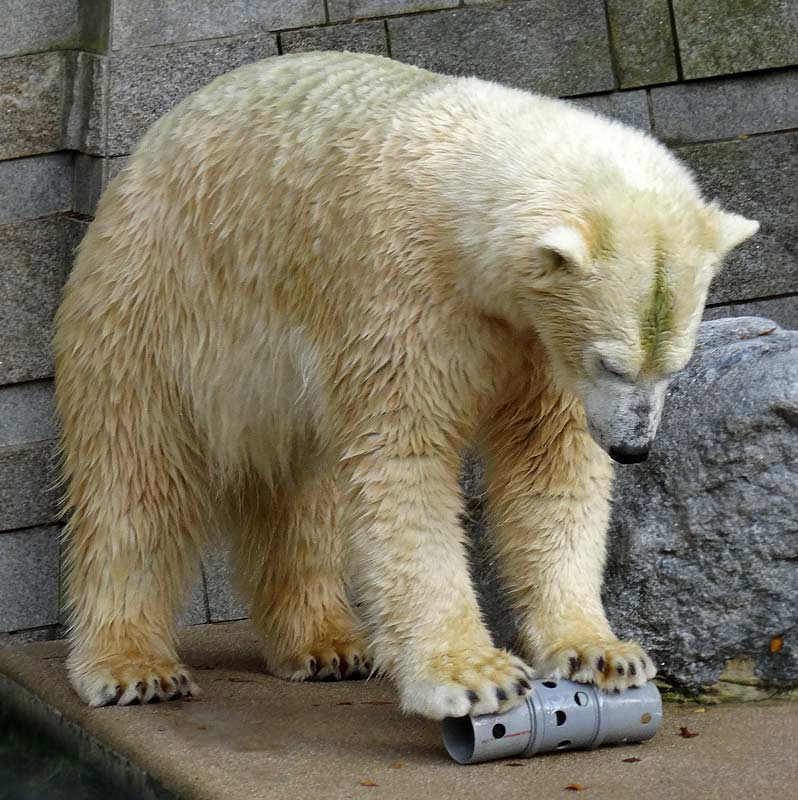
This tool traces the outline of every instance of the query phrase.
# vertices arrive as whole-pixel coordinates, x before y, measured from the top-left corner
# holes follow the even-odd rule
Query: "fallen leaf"
[[[389,768],[394,769],[399,769],[403,768],[407,765],[406,764],[401,762],[397,762],[389,765]]]
[[[780,634],[771,638],[769,648],[771,655],[779,652],[782,650],[784,642],[784,638],[782,634]]]
[[[638,757],[631,757],[623,759],[623,762],[628,763],[637,763],[641,761],[642,760]]]
[[[690,731],[686,726],[680,726],[680,736],[683,738],[692,738],[700,735],[698,732]]]
[[[576,783],[572,783],[564,787],[565,790],[574,791],[585,791],[588,787],[581,784]]]
[[[516,762],[506,762],[504,765],[508,767],[522,767],[523,765],[522,763]]]
[[[368,787],[377,787],[379,784],[375,781],[371,779],[364,779],[359,782],[359,786]]]
[[[693,710],[693,713],[706,713],[707,709],[705,707],[701,707]]]

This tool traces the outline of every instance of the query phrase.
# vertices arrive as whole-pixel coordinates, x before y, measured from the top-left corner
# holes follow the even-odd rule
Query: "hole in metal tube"
[[[541,684],[545,687],[550,688],[556,688],[557,684],[556,682],[552,681],[545,681]]]
[[[498,723],[493,726],[492,732],[494,739],[500,739],[504,737],[506,733],[506,729],[504,725],[500,723]]]
[[[566,721],[567,716],[565,712],[561,710],[557,710],[555,713],[556,722],[557,726],[562,726]]]
[[[570,742],[572,741],[567,739],[562,741],[557,744],[556,749],[561,750],[559,749],[564,749],[570,746],[572,742]]]
[[[473,756],[476,745],[473,721],[469,716],[457,718],[448,718],[444,720],[442,725],[444,742],[449,755],[459,763],[469,763]]]
[[[574,700],[578,706],[586,706],[588,703],[588,697],[586,693],[582,692],[576,692],[574,696]]]

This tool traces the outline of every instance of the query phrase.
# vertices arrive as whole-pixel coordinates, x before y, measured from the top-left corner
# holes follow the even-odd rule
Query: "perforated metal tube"
[[[529,757],[538,753],[560,750],[591,749],[606,744],[643,741],[651,738],[659,729],[662,719],[662,702],[658,689],[651,683],[616,694],[605,693],[593,686],[566,681],[533,681],[533,690],[524,703],[503,714],[445,719],[442,725],[444,743],[450,756],[463,765],[508,757]]]

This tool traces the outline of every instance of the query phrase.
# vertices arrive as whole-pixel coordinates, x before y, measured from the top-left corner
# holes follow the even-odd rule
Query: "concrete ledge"
[[[175,796],[155,784],[145,770],[135,765],[90,734],[78,724],[64,716],[60,711],[17,682],[9,678],[0,671],[0,702],[17,718],[30,725],[32,729],[40,731],[53,740],[71,755],[92,766],[106,776],[124,798],[140,800],[174,800]]]
[[[390,688],[380,681],[289,685],[262,673],[254,635],[246,622],[192,627],[182,635],[182,653],[206,692],[202,699],[141,707],[89,709],[81,705],[66,683],[63,664],[66,649],[61,641],[0,649],[0,698],[143,798],[183,798],[239,800],[323,797],[328,800],[358,797],[388,798],[500,796],[504,798],[559,797],[570,783],[590,788],[585,797],[621,799],[690,797],[713,798],[744,797],[748,800],[791,796],[798,779],[792,744],[798,736],[798,715],[794,704],[762,703],[704,708],[693,705],[667,705],[662,731],[647,744],[464,767],[451,763],[441,745],[437,723],[401,716]],[[681,725],[700,735],[688,739],[679,735]]]

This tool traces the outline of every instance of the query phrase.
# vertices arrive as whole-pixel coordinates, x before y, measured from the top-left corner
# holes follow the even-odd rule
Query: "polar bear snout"
[[[589,431],[593,439],[616,462],[622,464],[641,463],[648,458],[660,421],[667,381],[658,381],[654,383],[638,384],[609,380],[600,380],[587,391],[583,399]]]
[[[641,463],[648,459],[651,447],[651,443],[649,442],[642,446],[617,446],[609,448],[609,455],[615,462],[626,465],[631,464]]]

